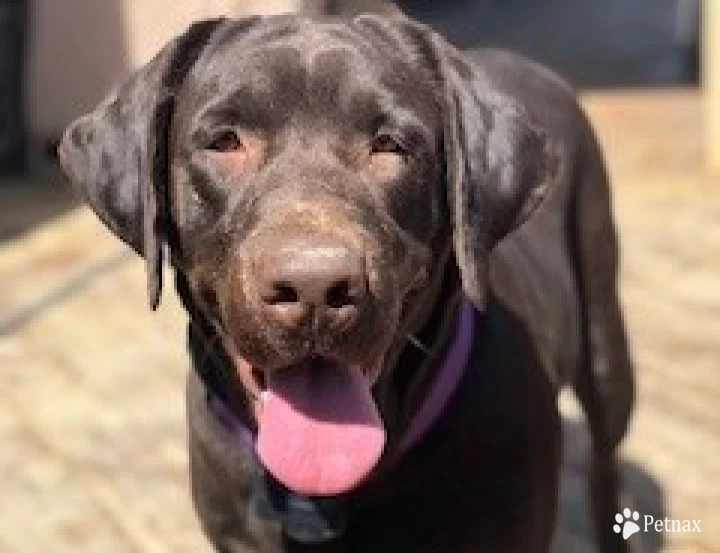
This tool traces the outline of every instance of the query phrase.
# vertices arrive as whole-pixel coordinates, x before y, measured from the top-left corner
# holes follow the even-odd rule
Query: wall
[[[251,13],[274,13],[292,11],[300,6],[301,0],[35,0],[30,18],[26,87],[26,108],[29,131],[35,137],[56,137],[70,120],[93,107],[115,84],[149,59],[170,39],[181,32],[192,22],[198,19],[220,15],[239,15]]]

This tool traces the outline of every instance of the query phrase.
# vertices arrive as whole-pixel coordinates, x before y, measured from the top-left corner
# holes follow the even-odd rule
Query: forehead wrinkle
[[[202,109],[198,109],[195,119],[201,120],[209,113],[233,115],[238,119],[236,123],[269,123],[273,120],[284,120],[295,105],[306,105],[306,93],[308,74],[301,52],[285,43],[241,52],[230,68],[220,60],[221,65],[217,69],[209,67],[207,80],[193,83],[197,91],[210,90],[215,92],[200,98],[201,94],[197,94],[198,100],[202,105]],[[214,83],[210,88],[207,83]]]
[[[310,77],[308,81],[308,93],[317,102],[317,106],[321,113],[328,110],[333,106],[339,107],[343,112],[351,108],[354,97],[361,90],[370,88],[367,83],[372,81],[372,69],[347,46],[336,46],[311,53],[308,57],[308,61]]]
[[[302,63],[302,54],[300,50],[289,45],[279,44],[252,51],[250,59],[250,67],[244,66],[242,70],[243,76],[249,79],[249,84],[253,91],[259,94],[280,94],[285,95],[291,90],[296,94],[304,89],[307,82],[308,72],[306,64]]]
[[[202,65],[210,70],[204,74],[234,74],[242,78],[236,71],[228,71],[228,66],[249,71],[259,71],[267,76],[271,71],[262,66],[270,62],[276,70],[283,70],[282,64],[274,61],[283,58],[294,67],[304,66],[305,70],[318,75],[314,84],[321,90],[331,91],[348,82],[351,75],[368,74],[368,58],[372,56],[374,49],[364,36],[344,23],[315,21],[298,17],[264,18],[262,24],[257,24],[245,34],[235,32],[232,26],[218,38],[216,44],[206,52]],[[261,60],[261,64],[254,63],[253,58]],[[328,69],[327,65],[333,66],[334,70]],[[337,99],[339,94],[330,94]]]
[[[225,104],[241,103],[243,97],[254,100],[247,109],[268,109],[273,118],[286,121],[293,116],[310,117],[314,123],[324,124],[328,118],[342,125],[359,125],[366,131],[384,115],[397,115],[391,119],[407,119],[397,112],[411,110],[415,103],[425,101],[403,93],[409,83],[415,83],[417,77],[404,61],[386,50],[387,46],[366,35],[359,29],[343,24],[287,19],[280,25],[257,24],[245,37],[227,40],[205,62],[198,79],[193,79],[193,89],[206,91],[195,96],[202,105],[214,95],[216,103],[221,103],[219,91],[226,91],[222,96]]]

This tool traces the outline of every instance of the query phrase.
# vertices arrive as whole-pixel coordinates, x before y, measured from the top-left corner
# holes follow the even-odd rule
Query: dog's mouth
[[[371,393],[371,387],[377,371],[367,371],[357,367],[344,365],[324,357],[312,356],[281,369],[266,373],[253,366],[243,358],[235,357],[235,367],[239,376],[250,393],[255,397],[254,410],[258,424],[257,451],[260,461],[271,474],[290,489],[301,494],[319,496],[336,495],[353,489],[370,473],[380,459],[385,443],[385,429]]]

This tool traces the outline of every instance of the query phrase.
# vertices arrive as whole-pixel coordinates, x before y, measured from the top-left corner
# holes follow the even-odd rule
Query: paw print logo
[[[622,533],[623,540],[626,540],[634,534],[640,531],[640,527],[635,521],[639,521],[639,512],[625,508],[622,514],[616,514],[615,519],[617,523],[613,527],[614,532],[618,534]]]

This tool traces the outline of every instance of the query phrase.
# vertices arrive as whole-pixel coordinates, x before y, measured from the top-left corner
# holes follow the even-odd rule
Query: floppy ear
[[[433,33],[444,90],[444,139],[447,171],[448,203],[452,220],[454,250],[461,275],[464,293],[480,308],[485,305],[489,275],[489,255],[496,244],[525,221],[546,195],[556,175],[558,164],[547,133],[531,118],[519,101],[500,91],[481,65],[475,65],[437,35]]]
[[[223,20],[217,18],[192,25],[187,32],[164,47],[162,51],[92,112],[73,122],[65,132],[58,149],[61,166],[74,187],[90,205],[102,221],[146,260],[149,301],[153,310],[158,306],[162,282],[162,255],[167,179],[167,144],[173,109],[174,94],[200,55],[206,43]]]

